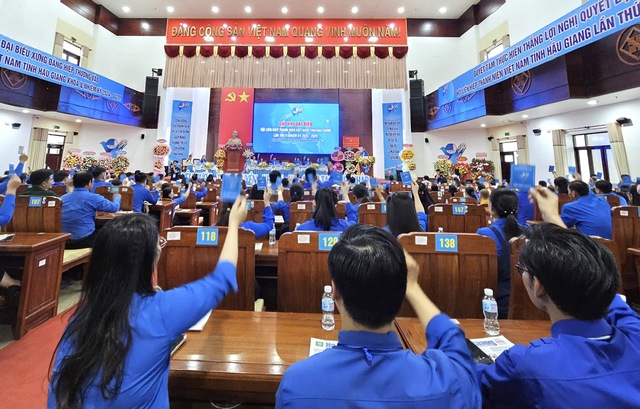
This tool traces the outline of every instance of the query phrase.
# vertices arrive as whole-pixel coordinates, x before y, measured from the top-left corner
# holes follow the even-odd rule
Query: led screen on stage
[[[299,103],[255,103],[254,107],[253,134],[253,148],[256,153],[273,153],[298,155],[317,154],[331,154],[339,144],[339,104]]]

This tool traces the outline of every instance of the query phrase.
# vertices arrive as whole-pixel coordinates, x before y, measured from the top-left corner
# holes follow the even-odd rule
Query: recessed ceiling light
[[[526,118],[530,117],[529,116],[525,114],[521,116],[523,117],[522,118],[526,119]]]
[[[220,10],[218,6],[213,6],[212,8],[212,12],[217,14],[217,12],[218,14]]]
[[[314,38],[312,37],[305,37],[305,42],[310,43],[312,43],[314,40]]]
[[[75,123],[76,121],[76,123],[80,123],[83,121],[80,119],[76,119]]]
[[[265,39],[266,42],[275,42],[275,38],[271,36],[266,36]]]
[[[173,9],[175,8],[171,6],[167,6],[167,12],[172,13],[173,13],[175,9]]]
[[[405,11],[405,7],[399,7],[397,10],[399,14],[403,14]]]
[[[447,12],[447,8],[445,7],[441,7],[440,9],[439,7],[439,11],[442,15],[443,14]]]
[[[487,125],[483,123],[484,124],[479,125],[483,128],[485,128]]]
[[[122,10],[126,13],[130,12],[130,7],[126,6],[123,6]]]
[[[393,29],[394,27],[395,29],[395,23],[391,23],[390,22],[389,27]]]
[[[347,37],[343,37],[344,42],[348,42],[349,38]]]
[[[357,14],[359,10],[357,6],[353,6],[355,7],[352,7],[351,11],[353,14]]]
[[[320,14],[324,13],[325,10],[323,6],[319,6],[317,9],[317,12]]]
[[[320,23],[318,23],[317,26],[318,28],[322,28],[322,24]]]
[[[145,22],[142,22],[141,24],[141,28],[144,30],[149,30],[150,26],[149,23]]]
[[[378,37],[372,36],[374,37],[369,37],[368,41],[371,42],[376,42],[378,41]]]
[[[285,29],[289,30],[288,29],[290,28],[290,25],[289,24],[285,24]]]
[[[252,8],[250,6],[246,6],[244,10],[246,13],[250,13],[252,12]]]
[[[351,23],[349,23],[348,26],[349,29],[353,28],[353,24]]]
[[[599,102],[596,100],[591,100],[586,103],[589,105],[595,105]]]
[[[23,112],[21,113],[25,113],[26,114],[30,112],[29,110],[25,109],[21,111]]]
[[[281,8],[281,12],[284,14],[287,14],[288,13],[288,9],[286,6]]]

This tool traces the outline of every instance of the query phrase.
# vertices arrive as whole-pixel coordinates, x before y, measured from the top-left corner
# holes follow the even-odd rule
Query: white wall
[[[469,162],[476,157],[476,153],[481,152],[490,153],[490,146],[487,140],[488,135],[486,130],[480,130],[461,130],[449,131],[445,130],[422,133],[412,133],[413,142],[416,153],[416,173],[420,176],[426,175],[433,176],[434,172],[434,164],[438,160],[438,156],[443,154],[440,148],[452,143],[458,146],[462,143],[465,143],[467,147],[463,155],[468,158]],[[425,142],[425,138],[429,139],[428,143]]]
[[[567,129],[606,124],[612,122],[621,117],[627,117],[633,120],[637,125],[622,128],[623,135],[632,178],[640,176],[640,162],[637,157],[640,152],[640,110],[640,100],[591,108],[564,114],[537,119],[529,121],[528,128],[528,142],[529,156],[532,164],[536,165],[537,180],[548,178],[548,166],[554,164],[553,145],[550,131],[556,129]],[[533,135],[533,129],[541,129],[543,133],[539,136]],[[567,156],[573,157],[572,150]],[[613,163],[608,165],[615,166]]]
[[[52,53],[60,1],[58,0],[4,0],[0,6],[0,33],[17,41],[36,48],[47,53]]]
[[[10,111],[0,110],[0,166],[1,174],[8,168],[8,164],[18,165],[18,146],[24,146],[24,152],[28,153],[32,124],[32,114],[24,114]],[[12,129],[11,123],[21,123],[20,129]]]

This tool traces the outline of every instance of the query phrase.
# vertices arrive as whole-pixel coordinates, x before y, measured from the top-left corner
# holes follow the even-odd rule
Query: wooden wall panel
[[[61,3],[68,7],[77,13],[89,20],[94,22],[98,6],[94,2],[90,0],[61,0]]]
[[[166,34],[167,19],[120,19],[119,28],[117,34],[119,36],[165,36]],[[142,29],[142,22],[149,24],[149,29],[146,30]]]
[[[105,7],[101,5],[99,5],[95,16],[94,23],[100,25],[116,35],[118,32],[119,22],[119,18]]]
[[[408,19],[407,22],[408,32],[408,36],[413,37],[459,37],[459,20],[447,19]]]
[[[208,160],[213,160],[213,157],[217,149],[219,142],[219,133],[220,111],[222,91],[221,89],[211,89],[210,98],[210,106],[209,115],[208,132],[206,150],[206,156]]]
[[[487,18],[500,8],[500,7],[506,3],[506,0],[481,0],[476,6],[476,20],[475,24],[479,24],[483,22]]]

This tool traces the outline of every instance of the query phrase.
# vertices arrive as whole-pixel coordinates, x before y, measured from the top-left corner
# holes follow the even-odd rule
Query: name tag
[[[41,197],[30,197],[29,203],[29,207],[41,207],[42,205],[43,198]]]
[[[436,252],[458,252],[458,235],[441,234],[437,234],[436,237]]]
[[[434,212],[442,213],[443,212],[443,208],[441,207],[435,207],[434,210]]]
[[[128,188],[124,187],[122,189],[121,187],[121,192],[128,192]]]
[[[219,230],[216,228],[198,228],[197,233],[197,238],[196,243],[197,245],[212,246],[217,246],[219,238],[218,233],[219,235]]]
[[[298,210],[304,210],[306,209],[306,205],[304,204],[298,204],[297,207]]]
[[[110,193],[115,194],[119,194],[120,192],[120,188],[115,186],[110,188]]]
[[[324,251],[329,251],[338,241],[340,237],[340,233],[319,233],[319,250]]]
[[[310,235],[307,234],[297,235],[297,240],[298,244],[310,244]]]
[[[626,217],[630,215],[629,214],[628,211],[624,210],[626,211],[620,211],[620,216]],[[639,210],[640,212],[640,209]]]
[[[50,207],[54,207],[56,206],[56,202],[54,200],[51,200],[47,201],[47,206]]]
[[[416,236],[415,239],[415,245],[427,246],[428,244],[428,237],[426,236]]]
[[[453,215],[465,215],[467,211],[467,206],[465,205],[453,205],[452,212]]]
[[[367,210],[375,210],[375,206],[374,204],[371,204],[367,205]]]
[[[177,231],[179,232],[167,232],[167,241],[179,241],[181,238],[181,232]]]

